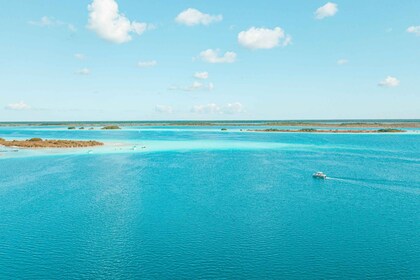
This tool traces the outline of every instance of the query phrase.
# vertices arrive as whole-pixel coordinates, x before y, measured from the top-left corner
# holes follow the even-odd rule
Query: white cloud
[[[246,31],[241,31],[238,35],[238,41],[242,46],[253,49],[270,49],[281,45],[286,46],[291,43],[291,36],[285,34],[284,30],[278,26],[273,29],[252,27]]]
[[[335,15],[338,11],[338,5],[334,3],[330,2],[328,2],[323,6],[319,8],[315,11],[315,18],[318,19],[322,19],[326,17],[330,17]]]
[[[184,24],[188,26],[192,26],[201,24],[205,25],[209,25],[210,23],[217,22],[221,21],[223,19],[222,15],[212,15],[203,13],[196,9],[190,8],[188,8],[180,13],[175,19],[176,23]]]
[[[237,114],[244,113],[245,109],[243,105],[238,102],[234,102],[236,103],[229,103],[223,106],[220,106],[214,103],[212,103],[201,105],[196,105],[191,108],[191,112],[193,113],[200,114]]]
[[[139,61],[137,65],[139,66],[137,67],[152,67],[157,65],[157,61],[156,60],[152,60],[150,61]]]
[[[29,21],[29,24],[36,26],[45,27],[63,26],[67,27],[69,31],[74,32],[78,31],[77,30],[76,27],[72,24],[66,23],[62,21],[47,16],[43,16],[40,20],[33,20]]]
[[[87,57],[85,55],[80,53],[76,53],[75,55],[74,53],[74,57],[79,60],[83,60]]]
[[[20,102],[8,104],[9,105],[5,106],[5,109],[10,110],[15,110],[19,111],[23,110],[27,110],[31,109],[31,106],[22,101],[20,101]]]
[[[204,61],[210,63],[233,63],[236,59],[237,55],[233,52],[227,52],[222,56],[219,55],[219,50],[208,49],[204,51],[202,51],[199,55],[199,57]]]
[[[90,75],[91,73],[90,69],[86,68],[83,68],[78,70],[74,73],[76,74],[81,75]]]
[[[115,0],[95,0],[88,6],[89,16],[88,25],[87,27],[98,34],[103,39],[116,43],[124,43],[132,40],[131,34],[134,33],[140,35],[146,30],[154,27],[147,24],[129,20],[125,15],[119,12],[118,5]]]
[[[72,24],[68,24],[67,26],[69,30],[69,31],[74,32],[78,31],[77,30],[77,28]]]
[[[195,78],[200,79],[208,79],[209,75],[208,72],[196,72],[194,75]]]
[[[400,82],[396,77],[388,76],[378,84],[381,87],[397,87],[400,83]]]
[[[420,26],[411,26],[407,28],[407,32],[410,33],[412,33],[416,35],[416,36],[420,36]]]
[[[209,114],[220,113],[220,108],[221,107],[214,103],[208,103],[210,104],[200,105],[194,105],[191,110],[191,112],[199,114]]]
[[[164,105],[156,105],[155,107],[155,111],[159,113],[164,113],[169,114],[173,113],[173,109],[172,106]]]
[[[169,90],[177,90],[190,92],[193,91],[207,90],[210,91],[214,89],[214,87],[213,83],[203,83],[196,81],[194,81],[191,85],[187,86],[180,86],[182,87],[177,86],[173,86],[169,87]]]
[[[348,63],[349,61],[346,59],[339,59],[338,61],[337,59],[337,64],[340,65],[344,65]]]
[[[39,20],[35,21],[33,20],[29,21],[29,24],[33,25],[42,26],[48,26],[61,24],[62,23],[58,21],[50,18],[46,16],[44,16]]]
[[[230,103],[223,107],[222,108],[222,112],[225,114],[237,114],[245,112],[245,108],[244,107],[241,103],[237,102],[233,103]]]

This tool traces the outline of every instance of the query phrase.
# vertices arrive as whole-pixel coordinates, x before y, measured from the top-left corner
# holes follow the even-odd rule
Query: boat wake
[[[412,187],[406,187],[407,182],[402,181],[384,180],[367,179],[359,178],[358,179],[352,178],[327,177],[326,180],[331,180],[343,182],[358,186],[390,191],[413,194],[416,195],[420,195],[420,188]]]
[[[351,181],[351,180],[339,178],[331,177],[328,176],[324,179],[329,180],[344,181]]]

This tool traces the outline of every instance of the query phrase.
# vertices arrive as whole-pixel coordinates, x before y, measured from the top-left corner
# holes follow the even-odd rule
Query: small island
[[[122,129],[117,125],[110,125],[102,127],[103,130],[111,130]]]
[[[363,134],[382,133],[401,133],[406,132],[405,130],[388,128],[387,129],[369,130],[350,130],[328,129],[316,129],[312,128],[294,129],[281,129],[270,128],[266,129],[262,129],[248,130],[246,131],[253,132],[268,132],[299,133],[353,133],[358,134],[365,133]]]
[[[87,147],[102,146],[103,144],[102,142],[94,141],[66,140],[44,140],[40,138],[33,138],[25,140],[10,140],[10,141],[0,138],[0,145],[10,147],[33,148],[80,148]]]

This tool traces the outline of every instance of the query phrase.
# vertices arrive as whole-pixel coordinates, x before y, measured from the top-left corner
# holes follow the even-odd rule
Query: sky
[[[264,0],[260,1],[214,0],[61,0],[2,1],[2,15],[0,19],[0,121],[163,120],[222,120],[353,119],[420,119],[420,0],[335,0],[331,2],[316,0]]]

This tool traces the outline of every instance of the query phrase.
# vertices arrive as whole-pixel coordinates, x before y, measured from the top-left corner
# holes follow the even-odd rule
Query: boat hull
[[[313,178],[318,179],[326,179],[327,176],[325,175],[312,175]]]

